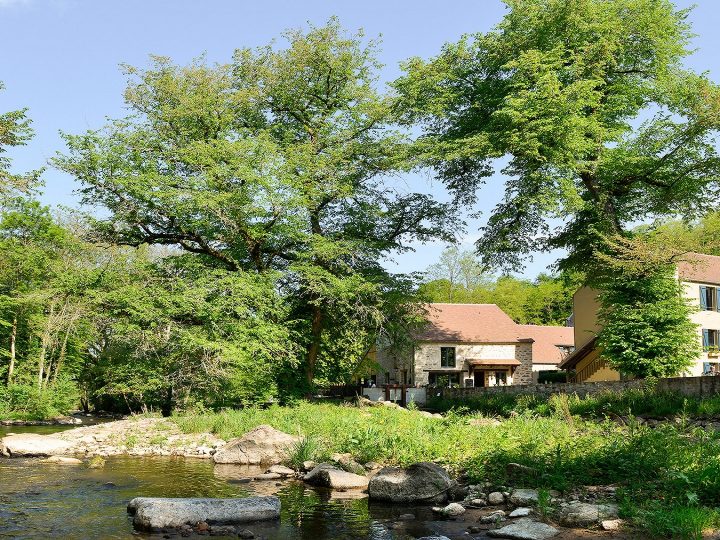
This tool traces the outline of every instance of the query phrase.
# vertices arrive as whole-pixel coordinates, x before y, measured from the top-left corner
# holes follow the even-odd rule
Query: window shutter
[[[703,342],[703,347],[705,348],[709,347],[709,331],[708,329],[704,329],[702,330]]]
[[[720,311],[720,287],[716,287],[718,288],[715,288],[716,296],[715,310],[718,311]]]
[[[705,374],[710,372],[710,363],[708,362],[704,362],[703,365],[703,373]]]
[[[700,306],[702,310],[707,310],[707,287],[703,286],[700,286]]]

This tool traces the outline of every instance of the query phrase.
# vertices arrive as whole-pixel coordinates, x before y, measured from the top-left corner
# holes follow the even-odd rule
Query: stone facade
[[[407,358],[395,359],[378,350],[377,360],[384,372],[378,381],[383,384],[408,384],[422,387],[431,383],[431,374],[457,376],[460,386],[465,386],[468,379],[472,379],[474,384],[481,377],[484,386],[502,385],[503,381],[496,380],[496,372],[504,372],[506,385],[521,384],[530,384],[532,380],[532,342],[500,343],[429,342],[419,342]],[[441,367],[441,351],[442,347],[455,347],[455,367]],[[498,364],[491,364],[472,366],[469,360],[497,360]],[[515,366],[504,365],[501,361],[513,361],[518,360],[521,365]]]

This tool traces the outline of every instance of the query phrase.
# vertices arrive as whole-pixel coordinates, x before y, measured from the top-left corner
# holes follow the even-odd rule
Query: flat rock
[[[504,538],[514,540],[545,540],[553,537],[559,533],[557,529],[544,523],[534,521],[527,518],[523,518],[501,528],[488,531],[488,536],[496,538]]]
[[[230,441],[212,456],[215,463],[228,464],[243,464],[247,465],[266,464],[279,464],[285,460],[292,446],[301,439],[277,430],[268,425],[260,425],[239,438]]]
[[[511,492],[509,499],[510,503],[516,506],[530,506],[535,505],[538,501],[538,491],[534,489],[516,489]]]
[[[369,481],[367,477],[342,470],[330,464],[324,463],[317,466],[303,477],[304,481],[309,484],[334,489],[364,489],[368,487]]]
[[[282,476],[295,476],[295,471],[288,467],[281,465],[273,465],[266,473],[271,473],[278,474]]]
[[[505,521],[505,516],[506,516],[505,512],[501,510],[497,510],[480,518],[479,521],[484,524]]]
[[[42,463],[60,464],[69,465],[79,465],[83,463],[82,460],[76,458],[61,456],[52,456],[44,459],[43,458]]]
[[[369,496],[371,500],[384,501],[398,503],[421,502],[446,502],[448,498],[448,493],[455,485],[455,481],[451,479],[446,471],[438,465],[433,463],[417,463],[406,468],[388,467],[382,468],[369,482]]]
[[[69,452],[71,445],[64,441],[51,436],[28,433],[9,435],[0,440],[0,455],[12,457],[42,457],[60,455]]]
[[[529,516],[531,511],[530,508],[524,507],[518,507],[509,514],[510,519],[511,518],[524,517]]]
[[[225,525],[278,519],[280,515],[280,501],[277,497],[267,496],[228,499],[206,498],[165,498],[139,497],[129,502],[127,511],[134,515],[133,523],[136,528],[142,530],[151,530],[169,527],[176,528],[185,525],[192,525],[203,522],[218,525]]]
[[[604,520],[614,519],[618,517],[618,506],[614,504],[594,504],[578,502],[573,502],[560,509],[560,518],[559,520],[561,524],[570,527],[584,527],[597,524]]]

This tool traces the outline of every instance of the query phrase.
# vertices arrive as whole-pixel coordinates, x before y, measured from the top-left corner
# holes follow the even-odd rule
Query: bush
[[[7,387],[0,387],[0,414],[3,418],[29,420],[48,420],[69,413],[77,407],[78,401],[78,392],[76,386],[70,380],[58,379],[55,383],[42,390],[31,384],[13,384]]]

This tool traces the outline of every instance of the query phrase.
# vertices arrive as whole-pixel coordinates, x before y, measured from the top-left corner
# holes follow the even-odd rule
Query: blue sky
[[[125,80],[117,65],[123,63],[146,66],[149,54],[167,55],[180,64],[204,53],[210,62],[226,62],[237,47],[265,45],[289,28],[323,23],[336,14],[347,29],[363,28],[369,37],[382,36],[381,60],[385,65],[381,78],[387,82],[401,74],[397,63],[411,56],[434,56],[445,42],[457,40],[463,33],[488,30],[501,19],[506,7],[498,0],[365,0],[361,1],[323,0],[194,0],[0,0],[0,79],[7,87],[0,95],[0,112],[27,106],[37,137],[26,147],[11,152],[17,171],[42,167],[63,146],[58,130],[75,133],[102,126],[106,119],[124,116],[122,97]],[[693,45],[699,50],[686,63],[694,69],[707,72],[714,81],[720,77],[720,1],[700,0],[690,18],[697,36]],[[46,186],[42,201],[54,205],[76,205],[73,178],[50,168],[44,175]],[[423,270],[436,260],[444,245],[438,244],[417,246],[417,252],[398,256],[387,266],[402,272]],[[480,210],[486,215],[502,196],[503,178],[499,174],[488,180],[477,207],[465,209],[467,214]],[[425,175],[409,175],[406,182],[412,190],[431,192],[444,199],[444,188]],[[557,254],[538,254],[523,273],[531,278],[555,260]],[[470,222],[464,242],[470,247],[483,220]],[[679,0],[675,3],[683,8],[694,2]]]

